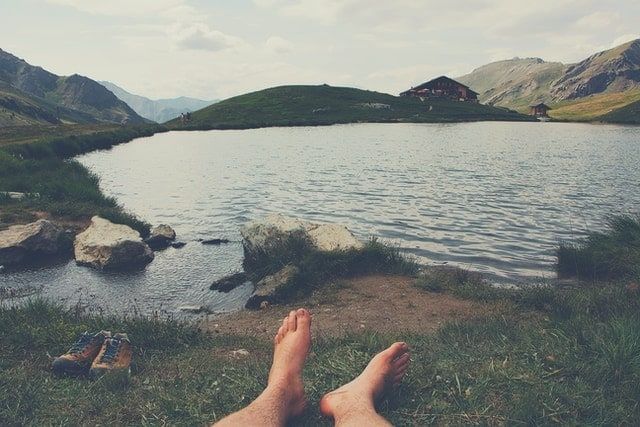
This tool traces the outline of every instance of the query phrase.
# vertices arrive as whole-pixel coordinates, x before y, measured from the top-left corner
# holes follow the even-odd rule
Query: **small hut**
[[[532,105],[530,107],[530,115],[534,116],[535,117],[548,117],[548,111],[552,108],[543,103],[538,103],[540,104]]]

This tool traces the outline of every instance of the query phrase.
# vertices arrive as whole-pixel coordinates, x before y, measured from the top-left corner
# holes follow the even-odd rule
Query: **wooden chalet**
[[[548,111],[552,108],[543,103],[538,103],[540,104],[532,105],[530,107],[530,115],[534,116],[535,117],[548,117]]]
[[[467,86],[450,78],[445,76],[441,76],[401,93],[400,96],[411,96],[423,98],[444,98],[453,99],[461,101],[465,101],[478,102],[478,93],[474,91]]]

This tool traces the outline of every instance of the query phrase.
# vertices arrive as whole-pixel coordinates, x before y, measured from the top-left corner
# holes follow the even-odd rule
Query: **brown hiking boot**
[[[55,358],[52,364],[53,371],[57,374],[79,375],[86,373],[89,368],[101,349],[105,340],[112,335],[109,331],[102,331],[96,334],[91,334],[87,332],[83,333],[72,346],[67,353]]]
[[[107,373],[123,373],[128,376],[130,373],[130,366],[132,358],[132,347],[126,333],[118,333],[112,337],[105,339],[99,353],[93,362],[90,369],[90,375],[94,378]]]

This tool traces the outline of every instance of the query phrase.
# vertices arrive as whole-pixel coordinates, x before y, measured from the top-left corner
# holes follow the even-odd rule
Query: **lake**
[[[180,306],[205,304],[216,312],[240,309],[252,291],[241,287],[226,295],[207,290],[212,281],[241,268],[242,250],[238,228],[252,219],[274,212],[314,221],[344,223],[362,240],[374,236],[399,247],[425,263],[446,264],[479,271],[498,284],[534,283],[554,278],[554,251],[559,241],[583,236],[585,231],[598,229],[608,215],[638,211],[640,204],[640,128],[583,124],[482,122],[458,124],[363,124],[322,127],[277,128],[236,131],[172,132],[136,140],[112,149],[83,155],[78,159],[101,178],[101,187],[133,213],[153,224],[169,223],[187,246],[156,253],[156,258],[142,273],[103,273],[76,266],[73,261],[0,275],[0,283],[10,287],[37,286],[43,294],[70,304],[79,301],[109,312],[175,313]],[[226,238],[232,241],[229,245],[204,246],[197,239]]]

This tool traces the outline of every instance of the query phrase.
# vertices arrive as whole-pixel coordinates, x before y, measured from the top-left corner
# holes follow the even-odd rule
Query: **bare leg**
[[[383,398],[384,394],[400,384],[410,362],[408,347],[405,343],[397,342],[375,356],[364,370],[356,379],[332,392],[325,395],[320,402],[320,409],[323,415],[334,418],[336,426],[387,426],[391,425],[388,421],[378,414],[375,409],[375,403]]]
[[[269,375],[267,387],[259,397],[247,407],[225,418],[216,424],[216,426],[284,426],[288,419],[301,414],[307,405],[302,380],[302,370],[310,348],[311,340],[310,326],[312,321],[308,310],[301,309],[291,312],[284,320],[274,339],[275,345],[273,362]]]

